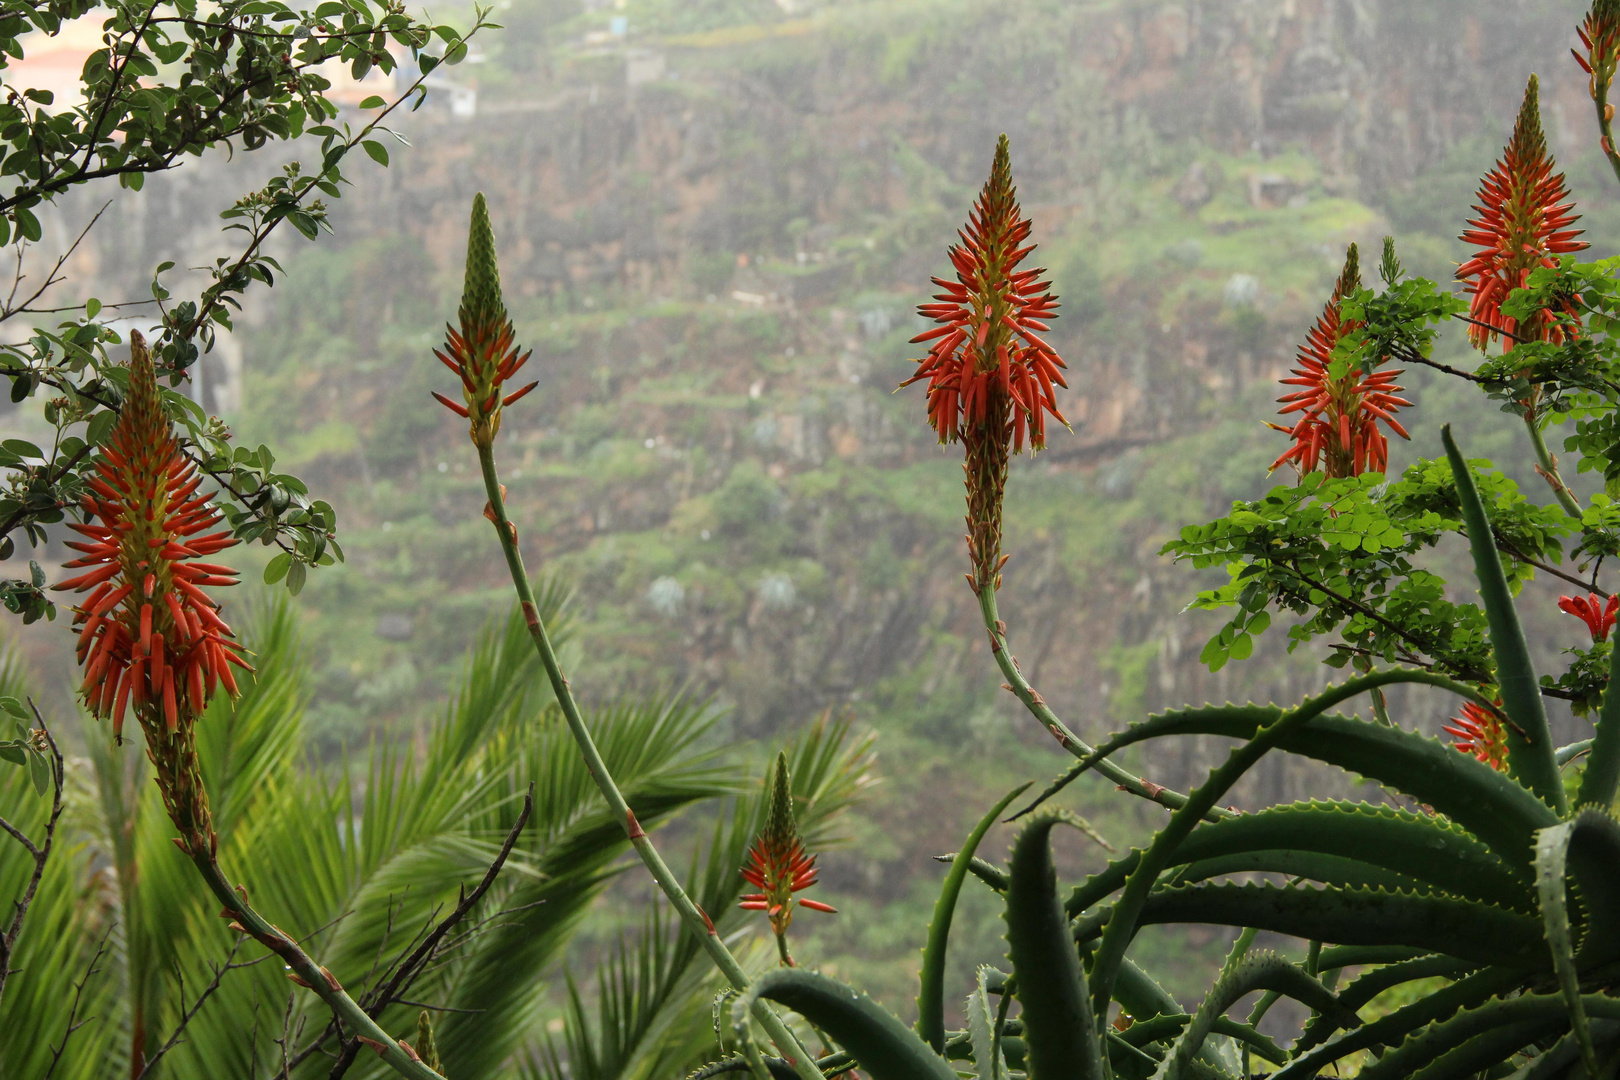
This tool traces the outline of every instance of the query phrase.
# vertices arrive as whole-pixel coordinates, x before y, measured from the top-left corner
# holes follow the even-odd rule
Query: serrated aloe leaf
[[[1176,809],[1131,873],[1099,942],[1092,967],[1093,1013],[1104,1016],[1124,952],[1135,934],[1138,918],[1160,876],[1171,863],[1177,849],[1211,809],[1255,764],[1292,734],[1342,702],[1374,688],[1408,681],[1433,683],[1437,679],[1430,672],[1375,671],[1326,688],[1260,728],[1247,742],[1231,750],[1226,762],[1212,772],[1209,779],[1189,795],[1184,805]]]
[[[1509,1075],[1505,1080],[1553,1080],[1567,1075],[1571,1067],[1582,1056],[1578,1041],[1572,1032]],[[1614,1043],[1620,1040],[1620,1021],[1595,1021],[1591,1026],[1593,1040],[1599,1048],[1599,1055],[1605,1059],[1614,1052]]]
[[[1168,1015],[1173,1016],[1182,1015],[1182,1006],[1161,984],[1135,962],[1127,958],[1121,965],[1115,984],[1114,998],[1129,1015],[1139,1021],[1149,1020]],[[1216,1074],[1234,1074],[1240,1066],[1236,1055],[1225,1042],[1208,1041],[1202,1049],[1199,1056]]]
[[[734,1021],[746,1032],[748,1012],[756,998],[774,1001],[800,1014],[855,1057],[863,1071],[875,1080],[959,1080],[949,1063],[918,1037],[909,1027],[866,995],[826,976],[796,968],[771,971],[754,982],[733,1007]]]
[[[1016,837],[1009,863],[1005,913],[1007,942],[1023,1021],[1027,1068],[1033,1080],[1101,1080],[1105,1075],[1099,1037],[1076,949],[1058,893],[1049,839],[1051,828],[1065,820],[1060,815],[1048,814],[1032,819]]]
[[[920,971],[920,988],[917,1000],[918,1012],[917,1030],[923,1039],[938,1052],[943,1052],[945,1040],[944,1011],[944,983],[949,935],[957,901],[979,843],[1007,806],[1031,785],[1027,783],[1007,794],[979,820],[954,858],[935,905]]]
[[[1282,849],[1270,849],[1217,856],[1188,863],[1173,875],[1172,883],[1178,885],[1199,883],[1213,878],[1242,873],[1273,873],[1296,879],[1338,886],[1413,891],[1427,889],[1427,885],[1419,880],[1343,857]]]
[[[1278,741],[1278,749],[1352,771],[1427,804],[1487,844],[1527,886],[1533,879],[1530,866],[1534,832],[1559,821],[1557,815],[1541,800],[1508,777],[1432,737],[1337,715],[1320,715]],[[1097,753],[1109,752],[1152,737],[1193,734],[1210,734],[1242,739],[1252,738],[1260,729],[1257,715],[1224,709],[1184,710],[1156,715],[1111,738]]]
[[[1533,1041],[1556,1034],[1568,1024],[1567,1008],[1561,994],[1527,994],[1510,999],[1496,998],[1474,1008],[1470,1008],[1405,1040],[1377,1061],[1366,1065],[1358,1075],[1359,1080],[1408,1080],[1444,1056],[1480,1038],[1499,1055],[1489,1065],[1506,1059],[1513,1051]],[[1591,994],[1581,996],[1581,1006],[1589,1016],[1620,1020],[1620,998]],[[1479,1071],[1483,1066],[1476,1065],[1472,1071]]]
[[[1297,937],[1339,944],[1403,945],[1484,963],[1517,961],[1529,967],[1540,961],[1542,942],[1539,921],[1530,915],[1445,895],[1294,886],[1217,884],[1163,888],[1153,891],[1141,909],[1138,925],[1189,922],[1258,928]],[[1074,924],[1078,940],[1090,940],[1112,922],[1112,910],[1104,906]]]
[[[1256,990],[1269,990],[1300,1001],[1315,1011],[1331,1015],[1341,1026],[1354,1027],[1360,1023],[1356,1015],[1340,1006],[1333,994],[1301,969],[1274,955],[1262,954],[1238,962],[1211,987],[1189,1025],[1177,1040],[1156,1074],[1158,1080],[1184,1080],[1188,1066],[1216,1023],[1234,1003]]]
[[[1355,979],[1338,994],[1339,1003],[1346,1009],[1358,1010],[1384,991],[1411,981],[1440,977],[1454,981],[1463,976],[1475,966],[1448,956],[1427,955],[1377,967]],[[1328,1015],[1320,1013],[1312,1017],[1292,1049],[1296,1055],[1315,1047],[1343,1028]]]
[[[1140,1047],[1154,1042],[1169,1041],[1179,1034],[1193,1019],[1191,1014],[1179,1013],[1156,1016],[1149,1020],[1134,1022],[1118,1037],[1132,1046]],[[1210,1030],[1213,1034],[1221,1034],[1248,1045],[1264,1059],[1279,1066],[1286,1063],[1288,1054],[1271,1039],[1250,1026],[1221,1015],[1213,1021]]]
[[[1521,983],[1522,974],[1504,969],[1487,969],[1444,987],[1403,1008],[1339,1035],[1320,1046],[1300,1054],[1272,1076],[1269,1080],[1308,1080],[1343,1058],[1362,1050],[1397,1044],[1463,1010],[1477,1007]]]
[[[1317,868],[1322,874],[1342,873],[1347,884],[1354,865],[1386,871],[1405,881],[1417,881],[1465,897],[1532,911],[1533,894],[1490,849],[1453,823],[1398,809],[1351,802],[1312,802],[1278,806],[1198,827],[1177,850],[1176,860],[1191,862],[1265,852],[1287,852],[1297,856],[1329,856],[1352,862],[1352,868],[1325,863]],[[1331,881],[1310,872],[1308,859],[1298,858],[1298,871],[1282,864],[1288,860],[1271,855],[1275,867],[1255,867]]]
[[[1571,1029],[1580,1047],[1587,1077],[1598,1077],[1599,1071],[1587,1017],[1582,1007],[1579,982],[1569,919],[1566,877],[1569,850],[1576,828],[1575,821],[1544,829],[1538,834],[1535,859],[1539,900],[1544,931],[1561,994],[1567,1006]]]
[[[1428,955],[1423,950],[1402,946],[1333,946],[1324,948],[1320,955],[1317,967],[1318,973],[1349,967],[1396,964]]]
[[[969,1038],[973,1053],[977,1080],[998,1080],[1007,1075],[1006,1065],[994,1035],[994,1017],[988,999],[987,982],[992,969],[982,964],[977,971],[975,991],[967,998],[966,1009]]]
[[[1607,808],[1613,806],[1620,783],[1620,677],[1620,647],[1611,650],[1610,680],[1607,687],[1616,688],[1615,694],[1606,689],[1591,743],[1590,752],[1576,797],[1576,805],[1595,805]]]
[[[1519,729],[1507,731],[1509,772],[1560,814],[1566,809],[1566,799],[1556,764],[1540,687],[1492,533],[1472,472],[1453,439],[1449,424],[1442,427],[1442,439],[1454,478],[1474,561],[1477,582],[1486,615],[1503,709]]]

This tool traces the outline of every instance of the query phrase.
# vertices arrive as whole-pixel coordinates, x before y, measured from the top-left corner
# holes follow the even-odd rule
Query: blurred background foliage
[[[501,0],[498,32],[434,87],[387,172],[368,172],[334,213],[332,241],[282,240],[286,277],[250,301],[232,343],[204,361],[204,396],[250,446],[263,440],[339,510],[348,562],[316,575],[291,614],[306,645],[304,754],[329,775],[372,745],[423,748],[462,677],[465,650],[508,598],[461,425],[427,397],[445,378],[429,354],[456,302],[467,207],[475,190],[489,196],[508,301],[541,388],[506,416],[499,450],[527,560],[571,584],[572,682],[597,704],[680,691],[714,706],[707,738],[740,769],[829,711],[877,734],[876,785],[844,826],[855,842],[825,857],[825,894],[843,914],[799,924],[796,952],[889,1003],[908,1002],[941,852],[954,851],[979,811],[1016,781],[1060,772],[1065,761],[1000,690],[963,574],[959,457],[931,440],[919,392],[890,393],[909,370],[918,304],[987,167],[997,133],[1009,133],[1019,189],[1064,306],[1051,338],[1070,363],[1069,419],[1040,458],[1016,461],[1009,489],[1003,612],[1030,680],[1085,738],[1165,705],[1216,698],[1292,700],[1328,679],[1317,655],[1285,655],[1273,634],[1249,663],[1209,674],[1196,657],[1214,622],[1179,610],[1208,581],[1155,555],[1174,530],[1262,492],[1283,440],[1263,427],[1293,348],[1323,303],[1348,243],[1393,235],[1411,272],[1448,280],[1473,192],[1507,135],[1527,71],[1540,71],[1546,125],[1598,257],[1620,245],[1620,205],[1597,149],[1584,77],[1566,54],[1583,8],[1571,0],[1482,5],[1456,0],[1093,0]],[[116,202],[72,284],[84,295],[140,294],[150,264],[198,249],[227,190],[221,154]],[[1392,448],[1393,468],[1438,452],[1439,421],[1534,491],[1526,440],[1469,387],[1408,371],[1414,442]],[[70,710],[68,638],[57,627],[11,631],[32,682],[62,716]],[[1161,813],[1097,784],[1065,796],[1119,846],[1140,838]],[[1152,936],[1179,993],[1202,987],[1226,946],[1223,930]],[[1270,761],[1238,790],[1239,805],[1345,792],[1342,776]],[[626,878],[583,917],[575,977],[606,950],[646,891]],[[1581,638],[1538,580],[1520,606],[1543,659]],[[1130,764],[1154,780],[1183,788],[1204,773],[1215,747],[1193,739]],[[995,906],[969,888],[959,918],[963,986],[972,952],[1000,953]],[[1398,722],[1437,732],[1436,706],[1390,694]],[[48,226],[64,232],[94,207],[66,200]],[[546,1006],[559,1022],[567,1000],[554,966]],[[1097,864],[1100,853],[1071,844],[1066,873]],[[1466,361],[1466,340],[1451,330],[1436,355]],[[1585,726],[1555,715],[1561,743]],[[268,553],[234,553],[251,570]]]

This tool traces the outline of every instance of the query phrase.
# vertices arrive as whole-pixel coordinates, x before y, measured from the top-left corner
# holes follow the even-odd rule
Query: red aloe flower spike
[[[235,584],[236,570],[195,559],[237,543],[226,530],[196,537],[222,520],[208,497],[193,497],[202,480],[194,464],[182,453],[162,404],[149,351],[140,333],[132,331],[128,394],[107,444],[98,457],[82,505],[86,522],[69,526],[88,539],[70,545],[82,555],[64,566],[88,571],[53,587],[91,594],[75,609],[76,651],[85,672],[80,694],[97,719],[111,719],[114,737],[121,739],[126,710],[133,705],[170,814],[192,845],[207,841],[209,814],[196,762],[193,726],[220,681],[235,695],[230,663],[250,670],[216,605],[198,586]]]
[[[1271,464],[1272,471],[1290,462],[1302,476],[1322,469],[1332,478],[1352,476],[1369,471],[1382,473],[1387,470],[1388,444],[1379,422],[1403,438],[1410,437],[1393,413],[1412,403],[1396,395],[1403,389],[1394,383],[1400,369],[1385,369],[1366,374],[1357,366],[1340,378],[1332,377],[1332,353],[1342,338],[1361,326],[1358,322],[1341,318],[1340,302],[1361,287],[1357,245],[1349,245],[1345,265],[1329,301],[1297,353],[1292,377],[1281,380],[1283,385],[1303,388],[1277,399],[1284,405],[1279,414],[1303,413],[1291,427],[1270,423],[1271,428],[1287,433],[1294,445]]]
[[[1560,596],[1558,602],[1559,609],[1582,620],[1586,625],[1594,643],[1606,641],[1609,633],[1615,625],[1617,615],[1620,611],[1620,596],[1611,596],[1605,601],[1595,593],[1582,597]]]
[[[460,330],[448,326],[445,350],[435,350],[435,356],[461,379],[464,405],[434,391],[431,396],[470,423],[470,434],[475,445],[490,446],[499,430],[502,410],[527,394],[539,384],[532,382],[510,393],[503,393],[505,383],[529,360],[530,352],[520,353],[514,342],[515,330],[502,299],[493,233],[483,193],[477,194],[474,200],[469,230],[463,299],[458,312]]]
[[[1512,335],[1504,340],[1503,352],[1512,351],[1513,339],[1563,342],[1566,329],[1542,314],[1523,327],[1500,311],[1511,290],[1527,286],[1530,273],[1538,267],[1556,267],[1556,256],[1588,247],[1569,226],[1577,221],[1562,173],[1554,173],[1555,162],[1548,152],[1539,114],[1537,77],[1531,75],[1513,134],[1494,168],[1483,179],[1475,209],[1481,216],[1471,220],[1461,239],[1478,247],[1473,257],[1458,268],[1456,279],[1469,283],[1471,292],[1469,338],[1482,351],[1501,334]],[[1563,311],[1573,317],[1576,308],[1566,302]]]
[[[1009,143],[1004,134],[998,142],[992,169],[957,243],[947,251],[958,280],[931,279],[943,290],[917,311],[939,325],[913,339],[913,343],[932,342],[913,375],[900,386],[927,380],[927,416],[941,443],[963,441],[967,468],[969,548],[975,571],[971,578],[975,591],[999,585],[1001,510],[1009,453],[1021,453],[1027,441],[1032,452],[1045,448],[1047,414],[1067,425],[1056,405],[1054,387],[1066,387],[1063,361],[1041,335],[1058,306],[1041,269],[1015,269],[1035,248],[1027,242],[1033,226],[1022,214],[1011,178]]]
[[[1452,725],[1444,726],[1442,730],[1458,738],[1453,745],[1458,751],[1469,754],[1500,772],[1506,770],[1508,748],[1505,727],[1495,714],[1475,702],[1464,702],[1461,715],[1453,718]]]
[[[782,966],[796,966],[788,950],[786,937],[795,905],[834,914],[836,909],[824,903],[792,896],[815,883],[819,875],[814,856],[807,856],[796,826],[786,754],[780,753],[775,764],[765,826],[750,847],[749,862],[739,873],[761,892],[743,895],[739,908],[766,911],[777,941]]]

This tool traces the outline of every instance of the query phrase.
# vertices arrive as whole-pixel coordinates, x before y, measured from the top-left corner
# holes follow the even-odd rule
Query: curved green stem
[[[565,719],[591,775],[613,814],[617,817],[640,858],[675,910],[734,989],[745,991],[750,983],[743,969],[720,938],[711,919],[691,899],[641,827],[609,771],[585,723],[546,632],[516,540],[516,530],[508,519],[491,445],[477,445],[488,500],[487,515],[493,520],[529,632]],[[755,1018],[803,1080],[823,1080],[810,1054],[763,999],[754,999],[752,1010]]]
[[[1063,748],[1077,758],[1088,758],[1094,749],[1070,729],[1050,708],[1022,674],[1008,647],[1005,624],[999,618],[994,587],[985,586],[979,590],[979,604],[995,660],[1007,681],[1008,687]],[[1186,804],[1187,796],[1137,776],[1105,758],[1096,765],[1097,770],[1124,790],[1175,811]],[[1211,820],[1230,816],[1229,812],[1213,806],[1206,815]]]
[[[260,915],[247,901],[245,891],[231,886],[212,855],[204,851],[192,855],[192,860],[211,890],[238,927],[280,957],[298,981],[315,992],[347,1028],[373,1048],[398,1073],[413,1080],[444,1080],[441,1074],[424,1064],[413,1051],[391,1036],[352,998],[326,969],[318,964],[289,936]]]
[[[1556,457],[1550,451],[1532,410],[1525,410],[1524,419],[1538,462],[1538,470],[1552,489],[1558,501],[1567,514],[1578,519],[1582,514],[1581,506],[1559,473]]]

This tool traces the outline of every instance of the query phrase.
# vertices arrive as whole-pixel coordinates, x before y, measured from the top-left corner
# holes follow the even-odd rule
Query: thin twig
[[[189,1008],[184,1006],[183,985],[181,994],[182,1012],[174,1030],[166,1041],[156,1052],[146,1059],[139,1072],[135,1073],[133,1080],[143,1080],[163,1056],[179,1043],[187,1026],[210,996],[219,988],[224,976],[231,971],[254,966],[268,957],[269,953],[245,963],[236,963],[235,958],[247,939],[245,935],[238,934],[224,964],[214,967],[211,979]]]
[[[61,268],[72,256],[87,235],[111,205],[109,199],[92,217],[77,236],[67,250],[56,259],[43,284],[19,305],[14,303],[18,287],[23,279],[21,272],[21,245],[19,245],[18,268],[11,292],[5,304],[0,307],[0,322],[4,322],[15,316],[26,313],[43,313],[31,307],[47,290],[64,279],[57,276]],[[75,310],[71,308],[53,310]]]
[[[29,910],[35,897],[51,853],[59,820],[63,809],[64,768],[62,755],[48,727],[30,697],[28,703],[38,725],[37,730],[45,742],[47,763],[51,776],[53,795],[52,807],[41,843],[36,845],[19,829],[1,817],[0,828],[24,846],[34,865],[21,897],[13,902],[13,916],[4,933],[0,935],[0,994],[3,994],[6,980],[11,971],[10,962]]]
[[[114,924],[109,923],[86,969],[85,973],[75,986],[73,998],[68,1013],[66,1025],[61,1044],[52,1047],[52,1059],[41,1080],[50,1080],[60,1060],[62,1054],[72,1034],[90,1021],[76,1019],[83,991],[90,978],[99,972],[97,965],[105,952]]]
[[[476,905],[494,883],[532,814],[534,785],[532,780],[525,794],[523,806],[512,828],[508,833],[499,852],[480,881],[470,893],[463,890],[457,905],[394,970],[388,981],[368,996],[372,1000],[365,1012],[374,1019],[408,990],[425,965],[431,960],[443,939]],[[360,1046],[358,1039],[346,1042],[337,1062],[329,1074],[329,1080],[337,1080],[344,1075],[352,1064]]]

